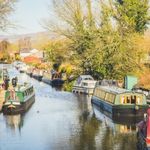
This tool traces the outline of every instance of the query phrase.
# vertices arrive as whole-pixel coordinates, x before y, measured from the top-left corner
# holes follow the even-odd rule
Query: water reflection
[[[15,115],[5,115],[5,118],[7,127],[9,127],[14,130],[17,129],[19,129],[20,130],[22,126],[23,128],[23,117],[19,114]]]
[[[132,122],[128,122],[128,120],[122,122],[118,120],[116,120],[120,123],[115,123],[113,120],[102,113],[95,107],[93,107],[93,112],[96,118],[102,122],[102,123],[100,126],[100,133],[98,134],[102,134],[102,138],[101,141],[102,141],[100,146],[102,150],[110,150],[108,149],[117,150],[128,150],[133,149],[131,150],[136,150],[136,131],[137,131],[135,123],[135,119],[133,118]]]
[[[82,150],[80,149],[87,150],[96,150],[96,142],[95,138],[97,134],[99,131],[99,127],[101,123],[99,120],[97,120],[91,111],[92,110],[91,103],[91,97],[90,97],[87,95],[76,95],[77,97],[78,106],[80,113],[79,113],[80,115],[78,116],[80,128],[77,135],[74,136],[71,140],[71,144],[73,145],[72,149],[75,150]]]

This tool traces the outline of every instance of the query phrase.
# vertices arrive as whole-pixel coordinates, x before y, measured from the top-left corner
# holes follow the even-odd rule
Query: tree
[[[52,31],[58,33],[64,37],[64,36],[70,40],[68,47],[74,54],[70,56],[75,63],[78,69],[81,70],[81,73],[88,73],[96,77],[98,75],[104,78],[108,78],[119,79],[123,78],[127,74],[134,74],[140,70],[141,66],[140,62],[143,54],[142,48],[137,48],[136,44],[136,40],[142,38],[141,32],[143,33],[149,21],[148,6],[147,0],[141,0],[143,1],[135,0],[128,0],[116,1],[110,0],[106,1],[100,0],[100,10],[98,5],[96,5],[98,9],[100,18],[94,15],[93,4],[92,2],[96,3],[95,1],[89,0],[54,0],[54,6],[56,15],[57,14],[59,21],[62,21],[64,26],[52,26],[48,23],[46,28]]]
[[[10,45],[10,43],[6,40],[4,40],[0,42],[0,51],[1,55],[0,53],[0,59],[3,60],[8,60],[10,56],[9,57],[8,49]]]
[[[119,25],[119,27],[123,33],[128,32],[136,32],[145,33],[143,32],[147,29],[147,25],[148,25],[150,20],[149,9],[149,0],[117,0],[117,3],[114,4],[116,9],[116,11],[114,17],[117,21]]]
[[[49,62],[61,64],[63,62],[61,61],[66,61],[66,60],[70,54],[69,52],[68,54],[68,50],[67,52],[68,48],[66,46],[68,42],[68,41],[64,39],[62,40],[52,40],[48,42],[48,43],[43,46],[44,52],[45,52],[46,60]]]
[[[11,24],[9,20],[9,16],[12,12],[13,10],[14,12],[14,5],[16,2],[16,0],[0,0],[0,30],[5,30],[8,26],[12,25]]]

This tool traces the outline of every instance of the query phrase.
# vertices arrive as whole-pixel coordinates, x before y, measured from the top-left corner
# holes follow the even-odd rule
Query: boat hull
[[[39,81],[42,81],[42,77],[44,76],[32,74],[32,77]]]
[[[2,108],[3,114],[7,114],[10,115],[24,113],[30,108],[35,101],[35,95],[36,94],[32,95],[29,99],[24,102],[20,103],[20,105],[17,105],[13,104],[14,107],[8,107],[11,105],[6,105],[4,104]]]
[[[42,80],[42,82],[47,83],[45,84],[51,85],[51,80],[43,77]]]
[[[80,93],[89,94],[93,94],[94,90],[94,88],[81,87],[77,86],[73,86],[72,91],[74,93]]]
[[[64,80],[60,79],[55,79],[51,80],[51,85],[54,86],[62,86],[64,84]]]
[[[18,71],[21,73],[25,73],[25,71],[23,70]]]
[[[136,106],[134,105],[126,106],[128,105],[115,105],[108,103],[96,98],[92,97],[91,103],[96,105],[103,111],[105,111],[111,114],[113,118],[114,116],[117,117],[127,117],[125,116],[136,117],[134,116],[139,117],[141,117],[142,116],[143,118],[144,112],[145,114],[148,108],[148,105],[137,106],[136,104]]]
[[[32,77],[32,72],[30,73],[25,73],[28,75],[31,77]]]

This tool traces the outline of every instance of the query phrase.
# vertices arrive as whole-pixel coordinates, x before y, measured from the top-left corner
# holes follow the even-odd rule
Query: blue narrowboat
[[[105,111],[109,113],[113,116],[125,116],[123,117],[130,116],[130,117],[133,116],[141,117],[147,110],[149,106],[147,103],[146,98],[146,97],[144,94],[136,92],[133,92],[133,91],[120,88],[111,86],[96,86],[91,100],[92,104],[98,105],[97,106],[101,109],[99,110]]]

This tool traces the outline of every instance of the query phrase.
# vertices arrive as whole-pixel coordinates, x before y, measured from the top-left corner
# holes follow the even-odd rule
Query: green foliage
[[[51,41],[46,45],[45,45],[43,49],[44,49],[46,57],[46,60],[53,63],[57,63],[61,64],[63,60],[64,61],[65,60],[67,56],[66,51],[67,50],[65,46],[66,41],[64,40],[60,41],[62,40],[57,40],[59,41]]]
[[[74,81],[70,81],[72,82],[65,82],[64,86],[64,90],[67,91],[71,92],[72,90],[73,84],[74,86]]]
[[[98,4],[98,11],[100,18],[94,15],[93,4],[96,1],[89,0],[85,0],[81,1],[77,0],[61,0],[54,0],[55,12],[60,20],[67,26],[56,28],[52,28],[53,31],[58,33],[66,37],[71,41],[68,44],[68,50],[73,53],[70,55],[69,60],[74,63],[79,73],[85,73],[93,75],[97,79],[103,78],[116,79],[121,79],[127,74],[134,74],[140,70],[141,70],[141,60],[143,56],[144,51],[136,46],[136,40],[142,38],[142,34],[146,29],[149,19],[148,8],[149,10],[148,0],[129,0],[117,1],[109,0],[108,2],[100,1],[100,9]],[[61,5],[59,5],[61,1]]]
[[[147,28],[147,26],[150,20],[150,16],[148,12],[149,8],[149,1],[147,0],[123,0],[121,4],[119,3],[115,3],[116,9],[117,9],[115,17],[117,20],[119,24],[119,28],[123,29],[120,31],[129,32],[139,32],[143,33]]]

